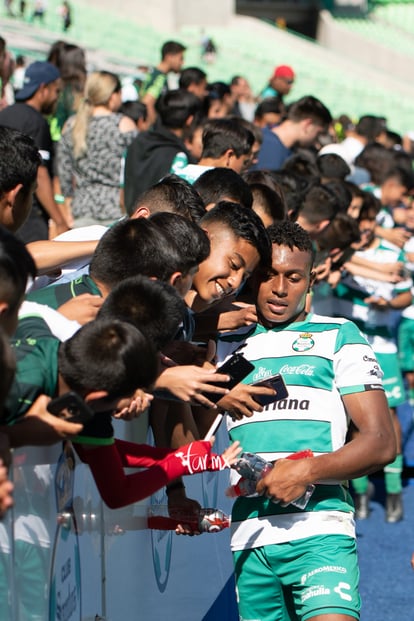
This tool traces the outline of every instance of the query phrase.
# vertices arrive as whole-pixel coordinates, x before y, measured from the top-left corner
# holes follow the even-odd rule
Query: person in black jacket
[[[0,112],[0,126],[8,127],[19,131],[31,137],[34,141],[42,159],[37,171],[37,186],[34,192],[33,203],[27,219],[19,229],[17,236],[26,243],[38,240],[45,240],[49,238],[49,219],[54,221],[56,235],[65,232],[69,228],[66,219],[55,201],[52,182],[53,173],[54,149],[49,126],[44,116],[52,113],[58,98],[61,83],[59,70],[49,62],[35,61],[26,69],[23,87],[15,95],[16,103],[7,107]]]
[[[177,89],[168,92],[157,100],[156,106],[159,117],[159,122],[154,128],[140,133],[129,146],[126,157],[124,186],[125,198],[125,206],[127,211],[135,204],[136,200],[142,193],[168,173],[176,156],[180,152],[190,163],[191,157],[183,143],[182,136],[184,128],[190,124],[195,114],[200,108],[200,100],[193,94],[181,89]]]

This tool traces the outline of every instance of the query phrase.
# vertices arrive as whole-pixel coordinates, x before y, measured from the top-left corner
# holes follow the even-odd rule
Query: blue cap
[[[56,66],[46,61],[35,61],[26,68],[23,86],[15,95],[15,99],[18,101],[24,101],[28,99],[39,89],[42,84],[48,84],[55,81],[60,77],[60,73]]]

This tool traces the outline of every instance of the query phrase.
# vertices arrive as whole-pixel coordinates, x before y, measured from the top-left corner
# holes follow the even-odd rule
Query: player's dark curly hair
[[[285,245],[289,247],[292,251],[295,247],[301,251],[308,252],[311,256],[313,262],[315,254],[315,250],[311,240],[307,232],[297,223],[288,220],[284,220],[273,224],[266,229],[272,243],[272,244]]]

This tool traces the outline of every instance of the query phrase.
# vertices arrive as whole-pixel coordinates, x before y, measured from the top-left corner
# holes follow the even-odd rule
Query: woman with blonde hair
[[[58,175],[66,204],[71,203],[71,209],[75,227],[93,224],[109,224],[122,215],[120,203],[120,176],[122,155],[137,134],[136,126],[130,118],[118,113],[121,102],[121,84],[118,76],[106,71],[92,72],[87,78],[85,88],[85,95],[75,115],[69,118],[62,132],[62,136],[58,145],[57,158]]]

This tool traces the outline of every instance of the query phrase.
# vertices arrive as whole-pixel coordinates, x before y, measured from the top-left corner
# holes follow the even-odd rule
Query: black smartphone
[[[246,377],[250,373],[255,369],[254,365],[250,362],[240,353],[236,353],[220,367],[216,369],[216,373],[224,374],[230,376],[230,380],[227,382],[222,382],[212,383],[212,385],[229,389],[230,390]],[[209,400],[215,403],[221,399],[224,395],[223,394],[211,393],[207,392],[203,393]]]
[[[94,414],[93,410],[88,406],[78,393],[70,391],[51,400],[47,406],[47,410],[54,415],[64,419],[69,422],[73,422],[85,424],[93,418]]]
[[[264,406],[268,405],[277,401],[282,400],[288,397],[288,391],[282,376],[279,374],[275,375],[260,381],[251,385],[256,386],[260,386],[272,388],[277,392],[273,395],[254,395],[254,400]]]

